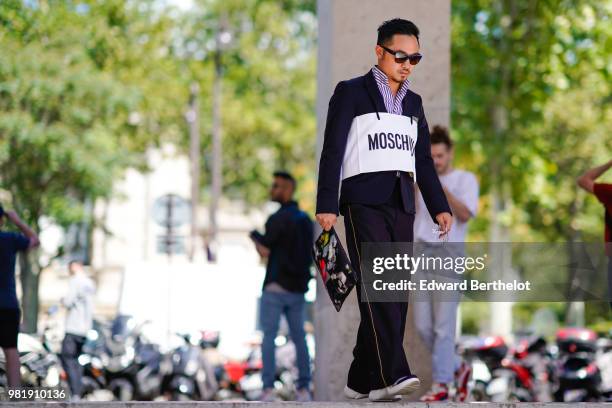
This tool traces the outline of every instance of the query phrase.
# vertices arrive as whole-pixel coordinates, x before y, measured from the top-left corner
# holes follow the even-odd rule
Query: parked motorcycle
[[[172,368],[163,381],[163,391],[172,401],[201,400],[212,400],[218,388],[217,380],[215,374],[213,366],[209,364],[202,352],[201,345],[202,347],[201,339],[194,339],[188,334],[178,334],[185,342],[173,351],[170,356]]]
[[[461,339],[459,345],[459,351],[463,358],[472,367],[472,375],[468,385],[469,391],[468,401],[491,401],[491,393],[498,393],[496,384],[494,382],[492,388],[488,389],[493,379],[493,372],[501,367],[501,362],[508,352],[508,347],[502,337],[498,336],[488,336],[484,337],[474,336],[468,336]]]
[[[85,342],[82,350],[82,354],[78,357],[79,364],[83,367],[82,386],[82,392],[81,397],[85,399],[94,398],[101,391],[106,389],[107,385],[106,368],[105,366],[109,358],[107,352],[106,345],[109,329],[99,321],[94,320],[92,329],[87,333]]]
[[[230,361],[226,362],[219,382],[221,386],[216,399],[223,400],[239,400],[256,401],[260,399],[263,386],[261,374],[262,367],[261,344],[253,341],[248,357],[243,361]],[[283,400],[293,400],[295,396],[295,380],[297,376],[295,345],[286,336],[282,335],[277,337],[275,353],[276,368],[274,388],[277,396]]]
[[[552,356],[548,348],[545,338],[541,336],[536,336],[528,335],[518,339],[516,348],[512,351],[508,357],[502,360],[502,367],[510,371],[512,384],[510,384],[512,391],[510,395],[514,400],[522,402],[533,402],[535,401],[546,402],[551,400],[551,380],[554,376],[554,366]]]
[[[554,392],[555,401],[566,402],[589,401],[598,401],[601,397],[600,389],[601,381],[601,374],[596,362],[597,342],[597,334],[593,331],[588,329],[571,327],[558,330],[556,337],[558,352],[556,364],[556,388]]]
[[[23,333],[19,333],[18,338],[18,347],[21,365],[21,377],[23,387],[52,387],[56,388],[62,386],[62,368],[58,357],[53,353],[46,349],[42,341],[35,336]],[[4,354],[0,352],[0,388],[6,386],[6,375]]]
[[[519,339],[515,348],[511,350],[502,336],[491,336],[475,337],[464,337],[460,342],[459,348],[464,359],[472,367],[472,376],[468,385],[469,392],[468,401],[516,402],[545,401],[550,401],[550,378],[553,371],[552,358],[549,352],[544,338],[537,336],[525,336]]]
[[[112,392],[115,398],[122,401],[139,400],[153,400],[161,395],[162,380],[169,369],[168,364],[164,364],[164,357],[156,345],[148,342],[142,337],[141,329],[145,323],[138,325],[131,316],[121,315],[114,319],[111,325],[109,338],[105,340],[106,360],[104,365],[106,376],[107,388]]]

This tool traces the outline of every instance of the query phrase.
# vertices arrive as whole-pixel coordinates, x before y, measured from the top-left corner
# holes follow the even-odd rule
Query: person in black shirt
[[[262,356],[263,362],[262,379],[264,384],[263,401],[272,401],[276,399],[273,388],[275,376],[275,339],[277,335],[281,314],[285,314],[289,326],[290,336],[296,347],[299,376],[297,383],[297,400],[302,402],[311,400],[309,388],[310,384],[310,359],[307,348],[304,329],[304,313],[305,303],[304,294],[307,290],[311,275],[310,267],[312,262],[310,253],[313,240],[313,222],[307,214],[299,209],[297,202],[292,199],[296,188],[296,180],[287,172],[275,172],[273,185],[270,191],[270,199],[281,204],[280,209],[269,217],[265,225],[265,235],[253,230],[250,235],[258,252],[263,258],[267,258],[267,263],[260,308],[261,323],[264,334],[262,345]]]
[[[0,346],[5,354],[8,388],[15,388],[20,386],[20,366],[17,342],[20,320],[20,313],[19,304],[16,293],[15,276],[15,265],[17,252],[24,251],[39,245],[39,240],[35,232],[22,221],[14,211],[5,212],[0,205],[0,228],[8,218],[22,233],[15,233],[0,231]]]

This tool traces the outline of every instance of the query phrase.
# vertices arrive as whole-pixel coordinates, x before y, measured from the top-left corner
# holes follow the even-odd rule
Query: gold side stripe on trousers
[[[377,333],[374,325],[373,316],[366,288],[364,286],[364,292],[366,296],[366,302],[368,306],[372,327],[374,334],[375,342],[377,351],[377,355],[379,363],[381,377],[384,385],[386,387],[388,386],[385,379],[383,372],[383,367],[380,352]],[[356,239],[355,230],[352,218],[351,208],[348,204],[349,213],[349,217],[351,225],[355,247],[357,252],[360,274],[360,280],[363,286],[363,275],[361,265],[360,252],[358,244]]]

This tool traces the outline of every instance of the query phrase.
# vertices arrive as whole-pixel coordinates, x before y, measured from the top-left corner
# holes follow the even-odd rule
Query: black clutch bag
[[[324,283],[330,298],[336,310],[339,312],[346,298],[357,282],[357,276],[352,267],[349,259],[334,229],[332,227],[329,231],[323,231],[314,243],[312,252],[315,265]]]

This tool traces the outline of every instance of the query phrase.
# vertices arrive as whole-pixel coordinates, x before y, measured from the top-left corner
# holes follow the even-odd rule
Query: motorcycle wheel
[[[113,394],[116,400],[121,401],[131,401],[134,396],[134,389],[132,385],[128,380],[124,379],[114,379],[109,385],[110,390]]]
[[[181,402],[192,401],[192,397],[191,399],[189,396],[179,392],[175,392],[172,394],[171,401],[176,402]]]
[[[470,401],[474,401],[479,402],[488,401],[489,399],[486,390],[487,386],[484,382],[480,381],[476,381],[471,391],[470,392]]]
[[[96,381],[88,376],[83,376],[82,379],[82,388],[81,397],[84,398],[95,393],[97,391],[101,389],[101,388]]]

